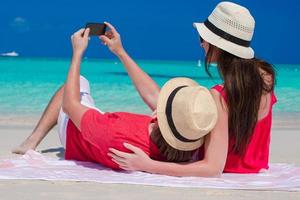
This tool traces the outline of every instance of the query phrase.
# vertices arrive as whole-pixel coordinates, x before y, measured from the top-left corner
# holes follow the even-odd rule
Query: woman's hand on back
[[[123,52],[125,52],[124,48],[123,48],[120,35],[114,27],[114,26],[107,22],[103,22],[109,27],[110,30],[106,31],[105,35],[103,35],[99,36],[99,38],[105,46],[106,44],[112,53],[113,52],[116,56],[120,56]]]
[[[85,29],[82,28],[76,32],[71,36],[71,40],[73,49],[73,54],[76,55],[82,56],[82,55],[86,49],[88,45],[89,38],[89,34],[90,30],[89,28]]]
[[[143,151],[139,148],[127,143],[124,143],[124,147],[128,149],[134,153],[128,153],[117,150],[113,148],[109,148],[110,153],[108,155],[112,157],[112,161],[119,165],[120,168],[125,170],[132,171],[146,171],[150,167],[153,162],[153,160]]]

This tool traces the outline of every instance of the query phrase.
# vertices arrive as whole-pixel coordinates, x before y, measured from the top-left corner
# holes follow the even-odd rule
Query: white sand
[[[223,199],[227,200],[232,199],[300,199],[300,192],[285,192],[263,191],[220,190],[210,189],[196,189],[161,187],[137,185],[119,184],[105,184],[82,182],[59,182],[28,180],[21,181],[19,180],[2,180],[0,183],[0,199],[86,199],[128,199],[132,200],[137,199],[203,199],[207,200],[214,199]],[[274,124],[272,133],[271,152],[270,162],[280,162],[293,163],[300,166],[300,127],[299,118],[283,118],[279,116],[275,116]],[[0,141],[0,158],[17,156],[10,153],[11,149],[19,144],[31,131],[36,121],[36,117],[14,117],[0,116],[0,133],[3,137]],[[53,156],[59,155],[62,151],[56,131],[57,130],[53,130],[40,145],[37,150],[45,152],[46,155]]]

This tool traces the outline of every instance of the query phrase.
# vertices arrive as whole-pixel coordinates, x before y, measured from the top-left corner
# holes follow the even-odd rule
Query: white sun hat
[[[189,151],[197,149],[204,143],[204,136],[208,134],[214,127],[217,121],[217,109],[216,104],[209,90],[191,79],[179,77],[181,78],[174,78],[168,81],[162,88],[159,95],[157,106],[157,117],[159,128],[163,137],[168,144],[174,148],[183,151]]]
[[[250,59],[254,57],[254,50],[250,47],[250,43],[252,39],[255,25],[255,21],[248,9],[237,4],[230,2],[220,2],[216,7],[204,23],[193,23],[199,34],[204,40],[213,45],[232,54],[241,58]]]

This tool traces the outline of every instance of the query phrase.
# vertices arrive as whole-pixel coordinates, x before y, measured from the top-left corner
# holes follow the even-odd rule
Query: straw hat
[[[234,3],[228,2],[220,2],[216,7],[204,23],[195,23],[193,24],[202,38],[209,43],[218,47],[236,56],[247,59],[250,59],[254,57],[254,52],[250,45],[251,40],[253,36],[255,24],[255,21],[248,9]]]
[[[215,125],[217,120],[217,110],[215,102],[212,96],[207,88],[201,86],[196,82],[188,78],[174,78],[167,82],[160,91],[157,107],[157,117],[160,130],[163,137],[169,145],[176,149],[184,151],[190,151],[199,148],[203,143],[203,137],[211,131]]]

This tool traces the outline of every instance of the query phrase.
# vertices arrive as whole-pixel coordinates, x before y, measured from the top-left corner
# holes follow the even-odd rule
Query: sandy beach
[[[120,184],[102,184],[90,182],[43,181],[29,180],[1,180],[0,185],[1,199],[88,199],[147,199],[204,199],[218,199],[222,198],[227,199],[300,199],[300,192],[257,191],[227,190],[216,189],[182,188],[162,187],[138,185]],[[299,154],[300,150],[299,142],[300,138],[299,129],[300,131],[300,118],[293,116],[275,115],[273,123],[270,162],[275,163],[288,163],[300,166],[300,158]],[[0,158],[6,158],[18,156],[10,153],[10,150],[17,145],[29,134],[38,118],[36,116],[28,117],[0,116],[0,132],[4,138],[0,142]],[[63,156],[63,150],[60,145],[56,129],[54,129],[49,134],[45,140],[40,145],[37,150],[48,156],[57,157]]]
[[[213,199],[232,200],[300,200],[300,57],[298,51],[300,26],[295,26],[300,20],[299,1],[211,1],[207,0],[177,1],[68,1],[0,1],[0,136],[0,200],[66,200],[70,199],[157,200],[209,200]],[[117,142],[106,137],[112,133],[119,137],[120,145],[113,146],[120,150],[123,136],[126,143],[143,137],[138,133],[145,133],[146,142],[137,141],[135,146],[146,147],[150,143],[149,156],[157,157],[157,150],[147,138],[150,128],[136,121],[151,121],[147,117],[125,114],[112,116],[86,115],[86,123],[76,120],[84,110],[78,106],[78,75],[85,77],[89,82],[80,80],[80,101],[86,106],[95,107],[104,112],[125,112],[149,115],[157,108],[166,107],[167,120],[162,120],[158,114],[159,129],[164,137],[157,139],[178,150],[191,150],[201,139],[198,134],[208,130],[207,122],[216,121],[211,137],[205,138],[205,145],[209,147],[204,161],[198,169],[209,177],[214,171],[219,170],[227,152],[227,142],[236,144],[238,151],[246,149],[245,157],[241,160],[230,151],[224,171],[241,173],[255,169],[266,168],[266,161],[269,157],[270,171],[263,169],[257,174],[225,174],[220,178],[171,177],[151,174],[103,169],[101,165],[78,161],[87,159],[105,164],[109,162],[98,161],[105,155],[111,156],[122,168],[131,169],[131,159],[116,158],[105,151],[99,151],[99,140],[109,147]],[[56,125],[34,151],[27,151],[23,157],[11,152],[25,152],[26,148],[17,148],[31,134],[44,110],[51,114],[43,118],[52,122],[57,106],[63,106],[76,125],[80,124],[83,134],[72,135],[75,142],[67,145],[70,150],[70,159],[76,157],[77,161],[65,161],[65,150],[61,144]],[[163,87],[167,81],[177,77],[190,78],[208,89],[214,89],[217,111],[214,105],[208,107],[211,98],[202,99],[204,90],[189,81],[184,81],[176,86],[177,82]],[[178,171],[171,169],[170,174],[186,174],[183,170],[194,173],[196,165],[180,167],[173,165],[160,165],[154,162],[153,171],[177,167]],[[173,152],[167,148],[163,153],[167,154],[168,159],[181,160],[185,157],[184,153]],[[229,133],[236,133],[233,138],[222,134],[228,125]],[[270,150],[268,145],[271,115],[272,122]],[[102,126],[99,120],[112,122],[110,126]],[[142,161],[142,157],[135,157],[133,165]],[[253,120],[265,116],[262,120],[258,119],[254,129]],[[172,115],[182,113],[179,120]],[[64,89],[63,102],[59,92]],[[104,135],[98,134],[98,125]],[[207,110],[208,118],[201,114]],[[220,189],[216,188],[243,188],[239,189]],[[211,120],[214,116],[218,116],[218,120]],[[250,136],[246,129],[253,132]],[[70,180],[88,180],[87,182]]]

